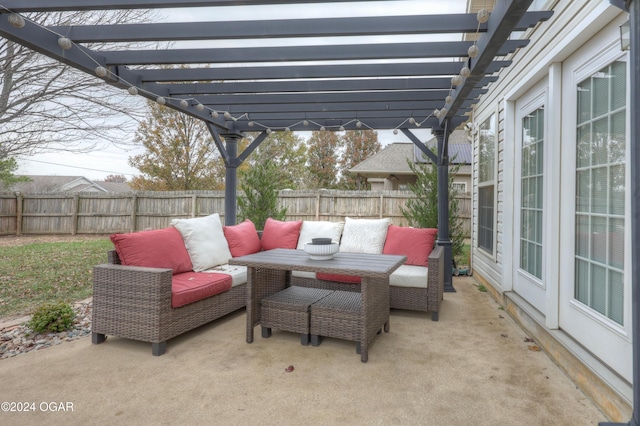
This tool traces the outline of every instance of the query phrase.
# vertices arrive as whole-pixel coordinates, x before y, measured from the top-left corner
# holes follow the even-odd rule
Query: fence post
[[[135,232],[136,228],[137,214],[137,194],[134,193],[132,196],[132,204],[131,219],[131,223],[130,232]]]
[[[384,204],[384,195],[381,191],[380,198],[380,205],[379,214],[379,218],[383,218]]]
[[[321,190],[319,188],[316,197],[316,203],[315,220],[317,221],[319,220],[320,208],[320,194]]]
[[[16,235],[18,236],[22,235],[21,234],[23,215],[23,197],[21,192],[16,192]]]
[[[72,212],[73,217],[72,218],[72,224],[71,235],[76,235],[77,233],[78,225],[78,221],[79,199],[79,193],[78,195],[77,193],[73,195]]]
[[[191,217],[194,218],[197,216],[197,194],[193,193],[195,194],[192,194],[192,208]]]

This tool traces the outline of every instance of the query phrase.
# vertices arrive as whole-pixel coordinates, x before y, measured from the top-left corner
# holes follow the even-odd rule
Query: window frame
[[[479,129],[477,135],[478,146],[477,169],[477,185],[478,191],[476,233],[477,237],[475,245],[482,252],[494,259],[496,258],[497,234],[497,191],[498,169],[498,145],[499,131],[498,126],[499,112],[496,108],[490,115],[480,122]],[[493,205],[491,207],[492,211],[491,226],[491,250],[484,245],[484,240],[481,241],[482,223],[483,214],[482,210],[480,192],[486,188],[492,188]],[[482,149],[483,143],[482,130],[486,123],[493,127],[493,139],[491,143],[493,144],[492,158],[493,164],[489,166],[492,173],[491,179],[482,180]]]

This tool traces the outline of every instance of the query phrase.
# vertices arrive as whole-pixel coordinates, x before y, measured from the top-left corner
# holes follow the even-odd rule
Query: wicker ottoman
[[[360,353],[360,343],[363,339],[364,333],[362,316],[360,315],[361,305],[361,297],[360,293],[345,291],[334,291],[334,292],[311,306],[310,332],[312,345],[317,346],[320,341],[320,336],[331,337],[354,341],[358,342],[357,347],[357,352]]]
[[[315,303],[330,295],[334,291],[321,289],[292,286],[263,299],[261,303],[261,323],[262,337],[267,338],[271,336],[271,329],[274,328],[279,330],[297,333],[301,333],[301,345],[309,345],[310,322],[309,319],[310,306]]]

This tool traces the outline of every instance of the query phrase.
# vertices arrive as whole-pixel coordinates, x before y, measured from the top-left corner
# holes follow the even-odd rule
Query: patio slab
[[[245,343],[245,314],[243,310],[169,341],[165,356],[152,357],[150,344],[110,336],[104,344],[94,345],[86,338],[0,361],[0,401],[35,403],[35,412],[0,412],[3,424],[170,424],[354,424],[445,425],[462,424],[485,425],[594,425],[607,419],[592,403],[534,343],[525,341],[526,335],[488,294],[478,291],[474,277],[454,277],[455,293],[445,293],[439,322],[431,322],[430,314],[392,310],[390,332],[377,336],[370,349],[368,363],[361,363],[353,343],[326,337],[318,347],[300,345],[298,334],[275,331],[270,339],[256,338],[253,344]],[[66,409],[72,404],[73,412],[50,412],[50,407],[59,408],[61,402]]]

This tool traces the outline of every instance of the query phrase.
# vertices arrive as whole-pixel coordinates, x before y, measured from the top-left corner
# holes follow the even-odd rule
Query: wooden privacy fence
[[[89,193],[58,193],[36,194],[0,193],[0,235],[43,234],[109,234],[167,227],[172,219],[204,216],[218,212],[224,224],[224,191],[185,191],[181,192]],[[346,217],[359,218],[388,218],[396,225],[408,225],[401,209],[409,198],[416,198],[411,191],[344,191],[330,190],[308,191],[283,190],[279,194],[279,206],[287,208],[286,220],[316,220],[343,221]],[[463,221],[466,237],[470,235],[471,196],[467,194],[459,196],[459,214]]]

